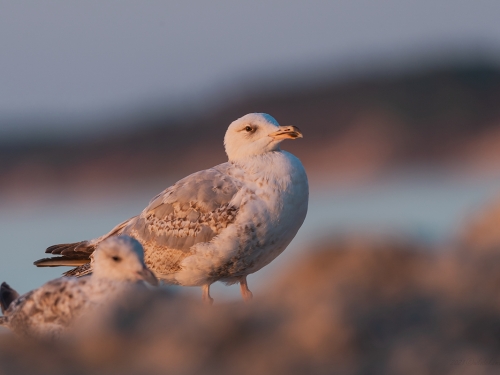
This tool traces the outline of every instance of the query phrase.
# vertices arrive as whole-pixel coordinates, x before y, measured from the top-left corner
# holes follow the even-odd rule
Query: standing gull
[[[50,337],[57,336],[69,327],[76,319],[102,305],[110,303],[124,297],[125,293],[132,293],[137,284],[143,281],[156,285],[157,279],[144,263],[144,255],[142,246],[138,241],[128,236],[116,236],[101,242],[92,256],[93,271],[92,275],[80,278],[61,278],[50,281],[38,289],[29,292],[19,297],[17,292],[4,283],[0,286],[0,303],[4,316],[0,318],[0,324],[7,327],[20,334],[29,336]]]
[[[282,140],[302,138],[301,132],[295,126],[280,126],[271,115],[260,113],[253,113],[244,116],[230,124],[223,141],[229,161],[209,169],[197,172],[186,177],[156,196],[140,214],[120,224],[103,236],[93,240],[70,244],[53,245],[45,252],[61,256],[43,259],[34,263],[38,266],[78,266],[65,274],[79,276],[93,272],[89,257],[100,242],[115,235],[126,234],[136,238],[144,246],[146,264],[161,279],[170,284],[203,287],[203,300],[212,303],[209,291],[211,283],[220,281],[230,284],[239,282],[243,300],[251,300],[252,294],[248,288],[246,277],[267,265],[283,251],[295,236],[306,216],[308,204],[308,180],[300,160],[293,155],[279,148]]]

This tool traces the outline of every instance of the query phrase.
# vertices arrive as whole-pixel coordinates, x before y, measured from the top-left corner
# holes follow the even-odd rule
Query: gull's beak
[[[150,269],[145,266],[144,266],[142,270],[138,272],[139,278],[150,284],[154,286],[157,286],[158,284],[158,280],[154,274]]]
[[[275,140],[292,139],[303,138],[303,136],[299,128],[294,126],[280,126],[278,131],[274,132],[268,135],[271,137]]]

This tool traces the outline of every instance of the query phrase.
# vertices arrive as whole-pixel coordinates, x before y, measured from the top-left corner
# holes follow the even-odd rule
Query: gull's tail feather
[[[33,263],[38,267],[57,267],[62,266],[77,267],[62,274],[65,276],[74,276],[78,277],[90,274],[92,270],[90,263],[91,261],[90,257],[100,242],[112,236],[119,235],[134,217],[133,217],[117,225],[108,233],[98,238],[91,241],[83,241],[79,242],[53,245],[47,248],[45,252],[54,255],[59,255],[61,256],[39,259]]]
[[[46,258],[35,262],[36,265],[44,266],[44,262],[48,266],[61,266],[68,265],[63,261],[75,259],[77,260],[86,259],[88,263],[90,255],[95,251],[98,244],[109,237],[120,234],[130,221],[136,217],[132,218],[127,220],[114,227],[110,232],[102,236],[91,241],[83,241],[72,243],[58,244],[48,247],[45,251],[45,253],[56,255],[61,255],[64,257],[56,258]],[[55,259],[60,259],[61,261],[58,265],[56,263],[49,265],[48,259],[54,260]],[[69,265],[74,266],[74,263]]]
[[[13,289],[5,282],[3,282],[0,286],[0,306],[3,314],[7,310],[11,303],[18,298],[19,298],[19,294]]]
[[[72,267],[79,266],[89,263],[90,259],[88,255],[81,255],[79,256],[72,256],[74,257],[64,256],[47,258],[39,259],[33,263],[38,267],[51,267],[68,266]]]
[[[37,267],[52,267],[65,266],[76,267],[84,265],[90,262],[90,256],[94,251],[96,246],[94,243],[87,241],[77,242],[77,243],[53,245],[46,249],[46,253],[60,256],[40,259],[34,262]]]
[[[90,262],[87,263],[82,265],[63,273],[64,276],[73,277],[79,277],[88,275],[92,273],[92,270]]]
[[[65,276],[74,276],[79,277],[87,275],[91,273],[92,271],[90,263],[91,261],[88,255],[85,256],[81,255],[80,258],[63,256],[59,257],[46,258],[38,260],[33,264],[39,267],[56,267],[63,266],[76,267],[62,274]]]

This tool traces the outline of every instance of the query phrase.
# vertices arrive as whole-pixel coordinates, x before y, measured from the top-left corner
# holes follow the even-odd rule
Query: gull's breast
[[[307,213],[309,192],[307,176],[300,160],[291,154],[283,152],[278,154],[272,162],[263,163],[259,177],[255,179],[255,189],[256,202],[250,202],[245,209],[255,217],[246,219],[241,239],[241,248],[245,249],[241,262],[247,266],[246,273],[254,273],[269,263],[282,253],[295,236],[303,223]]]

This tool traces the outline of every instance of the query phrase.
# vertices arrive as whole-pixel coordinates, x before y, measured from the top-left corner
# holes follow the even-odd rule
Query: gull
[[[90,256],[102,240],[121,234],[127,234],[139,240],[145,249],[145,262],[158,278],[169,284],[202,287],[203,300],[211,304],[210,285],[218,280],[229,285],[239,283],[243,300],[248,301],[253,297],[247,283],[247,276],[261,269],[281,254],[297,233],[306,216],[308,205],[308,180],[304,167],[297,157],[279,148],[282,140],[302,138],[300,130],[294,126],[280,126],[272,116],[262,113],[250,113],[230,123],[224,138],[224,144],[228,162],[192,174],[179,181],[156,196],[140,214],[118,225],[108,233],[94,240],[50,246],[45,252],[60,256],[37,260],[35,266],[78,266],[65,275],[81,276],[93,272]]]
[[[39,288],[21,296],[6,283],[2,283],[0,287],[0,303],[4,316],[0,317],[0,324],[21,335],[41,337],[56,337],[69,328],[75,321],[83,315],[91,312],[97,308],[124,297],[128,293],[133,293],[133,289],[144,281],[156,286],[158,281],[152,272],[144,264],[144,255],[142,245],[136,240],[128,236],[116,236],[102,241],[92,255],[92,265],[93,271],[91,275],[79,278],[71,277],[64,277],[50,281]]]

